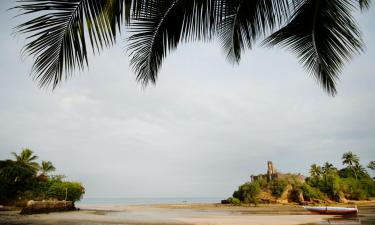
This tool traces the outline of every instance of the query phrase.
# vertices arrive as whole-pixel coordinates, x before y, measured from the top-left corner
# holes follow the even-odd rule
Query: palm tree
[[[352,171],[355,177],[356,180],[357,178],[357,170],[359,167],[360,166],[359,161],[359,157],[351,152],[351,151],[348,152],[344,153],[342,157],[343,162],[342,160],[343,165],[347,165]]]
[[[319,177],[322,173],[322,168],[316,164],[312,164],[310,168],[310,175],[314,178],[315,178]]]
[[[334,165],[328,162],[325,162],[325,163],[322,168],[322,170],[323,174],[327,175],[331,173],[332,172],[336,171],[337,169],[333,166]]]
[[[47,174],[56,170],[56,169],[53,165],[51,161],[45,161],[43,160],[40,166],[40,168],[41,174],[46,176]]]
[[[375,161],[370,161],[368,165],[367,166],[369,169],[374,170],[375,170]]]
[[[12,154],[15,158],[16,159],[16,163],[18,163],[21,165],[27,166],[29,168],[36,172],[38,170],[39,166],[40,165],[36,162],[34,161],[38,159],[38,156],[35,155],[32,150],[25,148],[26,149],[22,149],[21,153],[19,154],[12,152]]]
[[[267,46],[282,46],[296,54],[300,62],[317,80],[329,94],[336,95],[336,83],[343,66],[353,55],[362,51],[362,41],[353,14],[357,11],[369,8],[370,0],[242,0],[20,0],[14,8],[30,16],[27,21],[16,27],[19,32],[26,33],[28,42],[23,49],[35,58],[33,69],[35,76],[41,86],[52,84],[53,88],[69,77],[75,69],[82,69],[88,65],[87,53],[90,46],[94,53],[115,43],[120,28],[124,23],[131,34],[128,46],[131,66],[137,74],[137,79],[144,84],[155,83],[159,69],[168,52],[175,49],[182,42],[198,40],[210,40],[215,37],[219,37],[229,60],[238,63],[243,51],[252,47],[258,39],[264,39],[263,44]]]

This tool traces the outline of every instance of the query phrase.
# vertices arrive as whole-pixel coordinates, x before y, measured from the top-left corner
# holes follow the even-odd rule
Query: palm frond
[[[226,53],[229,60],[233,62],[238,62],[241,56],[241,52],[246,48],[251,48],[255,40],[259,37],[265,35],[267,31],[272,31],[276,25],[280,24],[288,18],[290,10],[290,2],[287,0],[254,0],[250,1],[242,0],[229,0],[224,3],[221,11],[221,15],[219,15],[222,19],[219,26],[218,32],[222,42],[222,45]]]
[[[114,43],[116,39],[117,30],[122,22],[124,13],[124,4],[129,7],[133,1],[140,1],[138,0],[20,0],[19,5],[13,8],[21,10],[21,15],[30,14],[36,15],[36,17],[16,27],[16,30],[22,33],[27,33],[29,42],[25,45],[24,50],[26,53],[35,57],[33,68],[35,76],[41,86],[52,84],[54,88],[63,80],[68,78],[76,67],[83,69],[88,64],[87,55],[87,47],[85,33],[87,31],[92,49],[99,51],[105,46],[108,46]]]
[[[370,6],[371,0],[358,0],[359,2],[359,6],[361,10],[364,10],[369,8]]]
[[[290,22],[265,40],[265,44],[272,45],[279,45],[283,47],[287,47],[298,56],[299,60],[309,72],[313,74],[318,81],[329,94],[336,95],[336,83],[338,79],[338,74],[341,72],[344,62],[350,60],[353,54],[358,53],[362,50],[362,41],[360,37],[360,33],[354,20],[352,14],[356,7],[355,1],[349,0],[295,0],[297,3],[295,12]]]
[[[145,86],[149,82],[155,83],[158,71],[163,60],[168,52],[176,48],[180,41],[185,40],[185,41],[206,38],[210,38],[214,30],[215,22],[215,0],[149,0],[147,4],[147,9],[142,11],[132,22],[130,26],[130,31],[132,34],[129,38],[130,63],[133,69],[137,74],[137,80],[142,82]]]

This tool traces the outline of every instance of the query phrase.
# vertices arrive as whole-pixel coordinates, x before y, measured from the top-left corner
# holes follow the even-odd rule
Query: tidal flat
[[[38,224],[45,225],[102,225],[102,224],[155,225],[163,224],[170,225],[231,225],[289,225],[308,224],[312,225],[323,224],[350,225],[375,225],[375,205],[359,206],[359,213],[357,216],[345,217],[337,216],[317,215],[311,214],[303,210],[302,207],[294,205],[274,205],[253,207],[229,206],[223,206],[219,204],[162,204],[158,205],[136,205],[132,206],[118,205],[89,205],[82,207],[80,211],[76,211],[59,213],[39,214],[23,216],[18,214],[18,211],[14,211],[0,212],[0,225],[34,225]]]

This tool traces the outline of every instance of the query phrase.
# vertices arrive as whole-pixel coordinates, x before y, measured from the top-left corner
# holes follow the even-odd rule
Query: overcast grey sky
[[[53,92],[39,89],[29,75],[33,59],[21,57],[20,51],[24,43],[24,37],[11,35],[12,29],[19,20],[11,18],[15,13],[7,11],[13,1],[1,1],[0,48],[0,159],[9,158],[11,151],[19,151],[24,147],[31,148],[42,159],[51,160],[57,168],[57,173],[67,175],[70,180],[81,181],[86,188],[86,197],[227,197],[252,174],[265,172],[267,160],[272,160],[279,171],[307,173],[309,165],[329,161],[341,167],[340,157],[344,152],[350,150],[359,155],[363,164],[375,159],[375,63],[375,7],[358,17],[367,51],[345,66],[338,87],[338,95],[334,98],[327,95],[301,67],[294,56],[284,50],[257,48],[244,54],[240,65],[234,66],[227,62],[218,42],[182,45],[168,57],[163,66],[156,86],[150,86],[144,89],[135,80],[135,75],[129,68],[128,59],[124,51],[126,44],[122,37],[113,48],[104,50],[100,56],[90,57],[90,68],[71,79]]]

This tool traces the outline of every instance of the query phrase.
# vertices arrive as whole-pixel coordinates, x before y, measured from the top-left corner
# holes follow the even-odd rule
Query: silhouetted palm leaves
[[[118,28],[124,21],[131,33],[128,46],[131,66],[137,75],[137,79],[144,84],[155,82],[161,65],[168,52],[174,49],[182,42],[201,39],[208,40],[215,36],[220,37],[224,49],[230,61],[238,63],[244,50],[252,47],[257,40],[269,36],[264,43],[286,47],[296,54],[303,65],[314,76],[327,92],[333,95],[336,93],[336,83],[344,63],[361,50],[363,44],[355,21],[352,15],[355,11],[369,8],[370,0],[178,0],[40,0],[21,0],[17,8],[27,14],[35,13],[35,18],[16,27],[20,32],[29,33],[30,42],[26,43],[25,50],[29,54],[35,56],[34,71],[42,87],[51,83],[54,87],[67,77],[77,67],[81,69],[87,64],[87,46],[85,33],[89,35],[90,45],[93,50],[99,51],[105,46],[109,46],[115,42]]]
[[[354,9],[353,2],[348,0],[308,0],[299,2],[291,21],[285,26],[265,40],[265,42],[274,45],[279,45],[290,48],[293,53],[295,53],[308,72],[312,73],[321,84],[325,90],[332,94],[336,93],[335,83],[342,68],[343,63],[351,58],[352,54],[361,51],[362,42],[360,38],[360,34],[351,13]]]
[[[214,9],[216,9],[214,0],[160,0],[156,1],[150,1],[146,9],[136,16],[130,26],[132,34],[129,39],[129,46],[131,61],[130,61],[132,68],[137,72],[137,79],[146,84],[150,81],[155,82],[159,68],[163,59],[169,51],[177,47],[180,41],[185,40],[192,40],[204,38],[209,38],[212,33],[215,24]]]
[[[87,61],[87,46],[85,33],[88,33],[91,46],[94,50],[100,51],[105,46],[110,46],[116,40],[117,29],[122,23],[125,5],[129,5],[133,2],[130,0],[57,0],[52,1],[46,0],[20,0],[20,5],[15,7],[15,9],[21,9],[24,14],[36,13],[36,17],[16,27],[20,32],[30,34],[27,38],[29,41],[25,46],[24,50],[29,54],[34,56],[35,60],[33,69],[41,86],[52,84],[54,88],[58,83],[69,76],[76,67],[82,69]],[[126,15],[130,16],[130,11]]]

